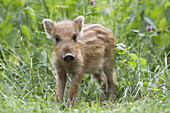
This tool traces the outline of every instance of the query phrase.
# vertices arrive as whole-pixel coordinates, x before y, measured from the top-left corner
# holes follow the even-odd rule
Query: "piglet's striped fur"
[[[114,70],[114,66],[113,53],[115,45],[115,39],[113,33],[101,25],[97,24],[84,24],[84,16],[80,16],[72,21],[64,21],[56,23],[49,19],[43,19],[44,28],[48,38],[53,38],[54,42],[54,46],[52,58],[52,62],[56,73],[56,83],[57,81],[56,98],[57,102],[62,101],[63,99],[67,78],[66,74],[71,75],[72,79],[71,85],[69,90],[68,99],[68,105],[74,105],[76,101],[76,94],[77,96],[79,86],[85,74],[91,73],[97,79],[98,83],[102,85],[102,89],[103,93],[100,94],[100,100],[103,101],[109,98],[114,100],[116,92],[116,78]],[[108,92],[109,97],[106,96]]]

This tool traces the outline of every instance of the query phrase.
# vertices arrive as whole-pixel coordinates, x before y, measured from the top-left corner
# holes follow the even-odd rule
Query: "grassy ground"
[[[25,0],[0,0],[0,112],[4,113],[35,112],[115,112],[119,113],[137,112],[166,113],[170,112],[170,72],[169,68],[170,62],[170,17],[169,13],[170,9],[170,1],[166,0],[123,0],[119,1],[115,0],[102,0],[104,1],[95,0],[95,4],[92,4],[91,1],[77,0]],[[55,75],[51,63],[51,55],[53,48],[53,41],[46,38],[42,23],[43,18],[49,18],[58,22],[67,19],[72,19],[82,14],[85,18],[85,23],[97,23],[101,24],[112,31],[115,35],[116,39],[116,51],[114,54],[117,79],[117,96],[115,102],[108,101],[101,105],[98,98],[101,91],[99,86],[96,81],[91,75],[86,75],[83,80],[79,89],[79,93],[77,97],[77,105],[72,108],[61,109],[61,106],[65,105],[67,100],[69,84],[71,80],[68,75],[67,89],[65,94],[64,103],[55,104],[56,86]],[[147,25],[152,26],[152,29],[146,29]]]

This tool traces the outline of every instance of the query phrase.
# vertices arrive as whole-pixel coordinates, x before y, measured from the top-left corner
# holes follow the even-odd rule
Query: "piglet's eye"
[[[55,35],[54,38],[56,41],[56,43],[60,42],[61,40],[59,36],[57,35]]]
[[[75,42],[77,42],[77,34],[74,34],[72,38],[74,41]]]

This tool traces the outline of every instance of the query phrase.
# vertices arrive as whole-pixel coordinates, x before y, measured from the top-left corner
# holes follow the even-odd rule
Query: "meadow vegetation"
[[[35,112],[107,112],[126,113],[130,112],[141,113],[147,112],[156,113],[166,113],[170,112],[170,0],[96,0],[92,2],[89,0],[0,0],[0,112],[5,113],[21,113],[26,112],[30,113]],[[66,90],[66,95],[63,103],[55,104],[56,87],[56,83],[54,71],[51,63],[51,59],[53,48],[53,40],[47,39],[42,22],[43,19],[48,18],[57,22],[68,19],[71,20],[82,14],[85,18],[85,23],[97,23],[101,24],[112,31],[114,33],[116,40],[116,48],[114,54],[116,74],[117,76],[117,95],[114,103],[108,100],[102,105],[100,104],[99,99],[100,87],[94,78],[89,74],[85,76],[81,84],[77,98],[77,103],[74,107],[70,108],[61,109],[61,106],[65,105],[67,100],[68,90]],[[71,79],[68,77],[67,87],[69,87]]]

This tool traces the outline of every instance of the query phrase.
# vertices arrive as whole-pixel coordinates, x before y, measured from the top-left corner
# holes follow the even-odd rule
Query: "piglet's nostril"
[[[67,51],[63,57],[64,61],[68,63],[72,62],[75,58],[75,57],[72,53],[68,52]]]

